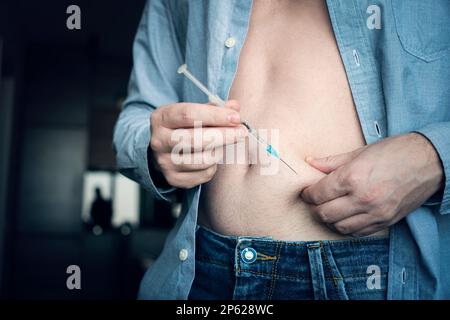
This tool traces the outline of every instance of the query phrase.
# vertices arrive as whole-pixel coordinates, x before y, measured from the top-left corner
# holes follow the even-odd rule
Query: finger
[[[306,157],[305,160],[306,162],[315,168],[325,173],[330,173],[340,167],[354,159],[361,152],[363,148],[358,149],[351,152],[337,155],[330,156],[322,158],[314,158],[310,156]]]
[[[211,167],[216,165],[218,161],[216,162],[207,162],[203,161],[202,163],[183,163],[175,165],[174,166],[176,171],[179,172],[194,172],[203,171]]]
[[[398,214],[393,218],[388,220],[382,219],[380,222],[380,218],[376,218],[374,223],[370,226],[355,233],[354,236],[358,237],[362,237],[370,235],[383,230],[401,220],[404,216],[400,214]]]
[[[238,112],[240,111],[240,105],[238,101],[236,100],[228,100],[225,105],[226,108],[229,108],[234,110]]]
[[[216,127],[235,126],[240,124],[240,117],[239,113],[231,108],[223,108],[206,104],[180,103],[161,110],[159,114],[162,126],[175,129],[178,128],[191,128],[195,125],[202,126],[212,126]]]
[[[166,179],[169,184],[175,187],[189,189],[196,186],[206,182],[210,181],[214,175],[217,169],[217,166],[211,166],[205,170],[188,172],[172,172],[166,175]]]
[[[383,224],[376,224],[376,223],[359,231],[352,234],[352,236],[357,237],[364,237],[372,235],[376,233],[385,229],[387,227]]]
[[[197,152],[189,154],[185,154],[174,157],[173,154],[171,156],[174,167],[176,171],[181,172],[185,172],[198,171],[205,170],[212,166],[219,164],[223,158],[224,148],[220,147],[213,150],[209,150],[204,152]]]
[[[347,235],[354,234],[362,230],[367,228],[376,222],[373,216],[367,213],[362,213],[355,215],[337,222],[333,226],[340,234]]]
[[[159,127],[157,131],[157,132],[152,133],[151,137],[150,144],[151,149],[155,152],[170,152],[172,149],[171,143],[172,135],[174,130],[169,129],[164,127]]]
[[[317,206],[312,206],[312,211],[318,219],[323,222],[328,224],[332,224],[360,213],[362,208],[355,206],[355,202],[350,195],[346,195],[324,203]]]
[[[247,136],[248,131],[243,125],[231,128],[229,127],[218,127],[212,128],[208,127],[204,128],[184,129],[180,129],[172,130],[170,134],[170,138],[165,139],[165,150],[175,152],[182,152],[184,153],[197,152],[216,149],[216,148],[236,143],[242,141]]]
[[[217,150],[213,150],[216,155],[213,157],[203,153],[204,152],[176,155],[172,153],[160,153],[156,158],[151,160],[155,163],[154,164],[160,171],[171,172],[190,172],[206,170],[206,169],[219,163],[222,158],[223,152],[223,148],[218,148]]]
[[[224,107],[227,108],[234,110],[238,112],[240,111],[240,105],[238,101],[236,100],[228,100],[227,102],[226,100]],[[211,102],[209,102],[206,104],[218,107],[218,105]]]
[[[339,175],[334,172],[323,178],[318,182],[304,189],[301,194],[302,199],[308,203],[319,205],[345,195],[347,194],[347,190],[342,186],[339,180]]]

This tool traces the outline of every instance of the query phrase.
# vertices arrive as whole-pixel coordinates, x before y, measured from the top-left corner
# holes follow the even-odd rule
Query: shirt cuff
[[[174,192],[177,188],[173,187],[168,188],[164,188],[156,186],[150,174],[148,166],[148,148],[150,140],[150,130],[149,125],[139,132],[136,137],[135,160],[137,163],[136,173],[143,188],[151,193],[155,198],[160,200],[171,201],[170,196],[169,198],[170,193]]]
[[[440,158],[444,172],[444,188],[431,197],[424,205],[438,205],[440,214],[446,214],[450,213],[450,122],[441,122],[428,125],[418,130],[413,131],[424,136],[432,143]]]

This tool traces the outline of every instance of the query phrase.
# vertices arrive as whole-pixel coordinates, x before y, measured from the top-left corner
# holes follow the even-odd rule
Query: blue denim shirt
[[[329,15],[348,78],[364,136],[367,144],[373,143],[385,137],[415,131],[427,137],[437,150],[443,165],[445,176],[445,187],[427,202],[391,228],[388,291],[388,299],[417,299],[450,298],[450,214],[450,154],[450,0],[425,1],[421,0],[327,0]],[[192,72],[214,92],[226,100],[236,72],[239,54],[246,37],[252,5],[250,0],[207,1],[193,0],[151,0],[147,3],[136,37],[133,50],[134,64],[129,85],[129,94],[115,129],[114,143],[121,172],[139,183],[157,198],[168,200],[168,194],[175,189],[162,189],[154,184],[148,170],[147,153],[150,137],[150,113],[161,105],[185,101],[206,103],[206,97],[175,71],[185,61]],[[167,239],[163,252],[142,280],[139,297],[145,299],[186,299],[194,277],[195,258],[194,248],[197,214],[201,185],[185,192],[182,214]],[[373,13],[371,4],[380,8],[381,29],[369,28],[367,20]],[[226,46],[225,42],[232,36],[236,41],[235,46]],[[187,259],[180,259],[181,249],[187,250]]]

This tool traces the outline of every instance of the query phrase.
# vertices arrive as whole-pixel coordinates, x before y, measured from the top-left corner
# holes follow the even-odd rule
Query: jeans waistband
[[[340,262],[340,270],[345,276],[360,277],[367,277],[367,268],[371,265],[388,265],[389,237],[368,237],[339,240],[295,241],[284,241],[274,240],[270,237],[225,236],[201,226],[197,229],[197,238],[196,259],[207,261],[214,264],[233,266],[240,272],[254,272],[261,274],[272,275],[274,262],[276,261],[279,274],[289,278],[303,278],[308,271],[307,263],[302,264],[301,261],[309,261],[312,250],[319,249],[325,256],[325,260],[329,257]]]
[[[225,274],[234,277],[234,298],[259,297],[253,294],[253,287],[263,289],[265,298],[270,299],[283,296],[283,291],[303,288],[307,291],[312,290],[315,299],[347,299],[352,295],[357,298],[384,297],[388,271],[389,251],[389,238],[375,237],[369,237],[340,240],[300,241],[281,241],[266,237],[225,236],[203,227],[198,227],[196,233],[196,262],[203,273],[208,274],[213,279]],[[380,290],[371,291],[370,276],[373,272],[380,280],[381,285]]]

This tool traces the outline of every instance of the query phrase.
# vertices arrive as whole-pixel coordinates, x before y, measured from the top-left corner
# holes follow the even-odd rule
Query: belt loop
[[[322,260],[321,253],[322,246],[320,242],[316,242],[314,243],[307,244],[308,255],[311,275],[313,289],[314,291],[314,296],[315,300],[328,300],[326,289],[326,285]]]

